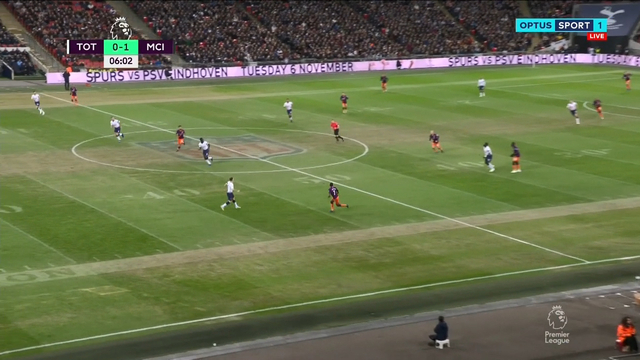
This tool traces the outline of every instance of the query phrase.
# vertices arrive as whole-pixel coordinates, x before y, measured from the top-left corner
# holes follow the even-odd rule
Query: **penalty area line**
[[[338,297],[305,302],[259,309],[236,313],[160,325],[117,332],[40,345],[11,350],[0,352],[0,356],[17,353],[65,345],[132,334],[175,327],[190,325],[206,322],[270,312],[310,306],[314,305],[338,302],[342,301],[376,296],[430,288],[499,278],[533,273],[559,270],[582,266],[625,261],[640,259],[640,255],[633,256],[607,259],[556,266],[509,272],[441,282],[379,291]]]
[[[215,144],[209,144],[211,146],[230,152],[259,161],[309,177],[311,177],[328,183],[332,182],[344,188],[348,189],[373,197],[427,214],[441,219],[446,220],[509,240],[564,257],[569,258],[584,263],[590,263],[587,260],[558,251],[529,242],[504,234],[485,228],[474,225],[437,213],[408,204],[367,191],[318,176],[265,159],[238,151],[238,150]],[[173,131],[112,113],[92,107],[84,105],[79,106],[94,111],[129,121],[141,125],[161,131],[169,133],[173,135]],[[50,95],[42,93],[42,95],[64,102],[68,102],[66,100]],[[191,140],[198,141],[198,139],[193,137],[187,136]]]

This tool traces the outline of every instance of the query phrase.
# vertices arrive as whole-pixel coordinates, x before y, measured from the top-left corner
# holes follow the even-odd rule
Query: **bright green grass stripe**
[[[26,232],[26,229],[21,229],[11,223],[13,214],[3,214],[0,218],[0,227],[2,235],[2,246],[0,246],[0,268],[5,271],[10,272],[19,272],[27,270],[72,264],[74,261],[68,258],[63,254],[49,247],[41,240]]]
[[[145,229],[156,228],[155,233],[162,233],[163,239],[186,248],[192,248],[196,246],[216,246],[220,244],[230,244],[240,242],[254,241],[254,239],[268,239],[269,236],[257,230],[250,228],[241,228],[234,231],[224,222],[219,223],[225,216],[218,215],[214,221],[210,214],[204,213],[201,208],[191,206],[173,196],[177,203],[159,205],[159,198],[167,198],[167,194],[160,195],[156,194],[155,189],[143,189],[129,182],[94,182],[91,174],[89,179],[76,176],[74,182],[65,180],[64,174],[62,179],[57,179],[52,175],[47,176],[47,182],[53,182],[65,188],[67,193],[72,193],[77,196],[78,192],[85,190],[81,197],[85,199],[89,198],[100,202],[98,207],[112,214],[128,214],[124,217],[130,220],[135,219],[134,223]],[[175,211],[184,217],[180,224],[190,229],[186,234],[172,223]],[[223,235],[221,240],[215,241],[207,227],[202,227],[203,222],[221,229],[217,233]],[[167,229],[157,229],[157,222],[158,218],[166,218],[167,222],[160,222]],[[106,199],[96,199],[95,193],[105,194]],[[105,172],[101,177],[104,180],[109,178]],[[85,189],[84,184],[91,184],[90,189]],[[124,255],[111,254],[111,258]],[[168,194],[169,199],[175,194]]]
[[[455,162],[440,168],[427,160],[410,154],[398,152],[389,148],[376,152],[370,157],[358,161],[368,163],[373,166],[382,167],[388,170],[457,190],[470,193],[476,196],[507,204],[519,208],[535,208],[549,206],[554,204],[582,202],[583,198],[552,189],[542,188],[534,184],[520,183],[514,186],[515,179],[500,179],[487,173],[486,176],[479,176],[475,171],[471,171]],[[449,156],[449,153],[439,154],[440,158]],[[480,170],[487,171],[481,166],[477,166]],[[402,161],[392,161],[401,157]],[[451,171],[447,168],[460,169]],[[471,161],[461,162],[466,164]]]
[[[316,210],[300,203],[295,197],[291,197],[291,193],[283,192],[280,194],[270,191],[263,186],[253,185],[253,191],[249,193],[249,203],[244,203],[250,206],[257,205],[259,209],[264,208],[266,211],[256,213],[252,212],[248,212],[239,218],[233,217],[239,221],[242,221],[253,227],[262,231],[272,233],[277,236],[284,237],[307,235],[314,232],[312,224],[315,222],[317,217]],[[334,231],[353,229],[354,225],[340,220],[330,219],[323,227],[332,229]],[[277,207],[284,218],[292,220],[285,224],[273,221],[269,221],[270,213],[265,207]],[[224,196],[223,189],[223,185],[229,176],[212,174],[212,176],[219,180],[212,180],[219,185],[220,196]],[[214,127],[219,125],[210,121],[202,120],[198,124],[207,124]],[[201,166],[188,164],[193,168],[198,170]],[[151,177],[145,177],[144,182],[150,181]],[[224,216],[232,216],[231,213],[224,212]],[[219,204],[216,204],[216,211],[219,211]],[[182,120],[186,120],[186,116],[182,115]],[[220,198],[221,203],[226,199]],[[212,182],[207,180],[206,183]]]
[[[455,192],[451,193],[453,192],[450,191],[446,193],[453,198],[448,201],[451,203],[457,203],[457,200],[454,200],[460,198],[460,194],[455,194]],[[499,205],[503,211],[513,210],[515,208],[513,207],[504,207],[505,204],[499,204]],[[456,190],[459,192],[463,192],[462,190],[458,189]],[[459,202],[463,202],[465,201],[460,200]],[[279,162],[282,162],[280,159]],[[445,187],[445,188],[449,190],[449,189]],[[466,195],[464,196],[466,199]],[[471,194],[466,194],[468,195],[470,195]],[[431,199],[432,201],[434,200],[432,199]]]
[[[223,186],[227,178],[221,175],[213,175],[203,179],[212,189],[210,196],[194,198],[192,201],[200,205],[221,213],[226,217],[234,219],[263,232],[270,233],[277,237],[288,237],[301,236],[330,231],[344,231],[360,228],[355,225],[335,217],[322,217],[322,222],[318,223],[318,214],[316,209],[308,207],[305,197],[296,199],[291,197],[292,191],[273,190],[257,181],[248,181],[246,177],[239,177],[236,186],[243,191],[237,195],[238,203],[244,208],[237,212],[231,204],[223,214],[219,206],[226,201],[225,191]],[[140,175],[136,179],[159,187],[163,186],[163,177]],[[285,221],[274,220],[274,211],[278,212],[276,217]],[[212,234],[217,237],[216,230]],[[323,214],[327,211],[323,210]]]
[[[79,262],[93,261],[97,258],[102,260],[114,258],[114,253],[124,257],[135,256],[140,254],[153,254],[157,248],[167,253],[175,249],[136,229],[48,188],[26,177],[5,178],[3,186],[3,198],[7,203],[18,204],[23,208],[23,212],[12,214],[11,223],[22,229],[27,229],[32,235]],[[44,209],[51,209],[46,210],[46,216],[33,216],[45,213]]]
[[[19,308],[20,304],[16,304],[16,307],[9,307],[11,308],[2,307],[6,310],[0,310],[0,332],[3,340],[0,344],[0,349],[5,350],[17,349],[37,345],[44,343],[46,338],[41,338],[31,335],[28,330],[27,330],[15,325],[11,312],[7,311],[9,309],[14,309]],[[55,333],[49,332],[53,335]]]
[[[56,118],[52,116],[48,112],[46,116],[41,116],[26,110],[8,110],[3,113],[2,127],[14,133],[20,134],[47,145],[60,149],[66,149],[72,145],[78,139],[83,139],[89,137],[91,133],[79,127],[73,126],[67,123],[61,123],[58,121],[51,121]],[[70,120],[77,120],[79,123],[81,118],[72,116],[68,111],[65,115],[70,117]]]
[[[607,167],[600,170],[593,170],[593,161],[599,160],[594,158],[585,159],[581,158],[574,160],[562,156],[562,151],[529,143],[525,137],[517,142],[522,152],[522,158],[523,170],[527,161],[534,161],[533,165],[539,172],[541,167],[545,167],[556,173],[556,180],[548,179],[543,184],[548,187],[555,187],[559,190],[596,200],[630,196],[635,196],[639,189],[635,183],[616,179],[605,176]],[[497,136],[483,135],[475,138],[471,137],[468,146],[470,147],[483,141],[493,144],[494,158],[509,155],[499,153],[495,144],[509,144],[511,139]],[[532,172],[530,176],[536,176],[536,172]],[[610,186],[612,182],[616,183],[615,187]]]
[[[279,203],[284,196],[287,201],[297,204],[303,203],[310,210],[324,214],[326,211],[326,200],[322,202],[322,207],[318,209],[317,201],[312,198],[308,198],[308,194],[303,191],[296,193],[290,187],[285,191],[278,189],[276,192],[268,190],[265,184],[264,176],[258,176],[261,180],[256,184],[251,184],[254,188],[264,192],[272,199],[261,199],[255,196],[251,196],[249,206],[253,205],[253,201],[270,201],[274,203]],[[407,211],[406,210],[392,216],[388,216],[382,220],[378,217],[369,218],[365,217],[356,217],[351,220],[349,224],[355,223],[364,226],[371,226],[375,225],[380,226],[394,223],[411,221],[413,218],[416,221],[425,221],[424,216],[416,217],[415,213],[412,218],[408,219],[402,215]],[[284,230],[282,236],[286,237],[300,235],[307,235],[317,233],[312,226],[304,228],[297,226],[294,222]],[[333,226],[331,222],[324,224],[321,232],[333,231],[337,231],[345,229],[344,224],[341,226]],[[263,225],[261,220],[261,224],[256,226],[283,226],[275,222],[266,222]],[[375,207],[380,205],[380,201],[376,199],[372,206]],[[226,177],[222,176],[220,180],[221,185],[226,181]],[[367,200],[358,202],[362,205],[371,201]],[[286,182],[290,183],[292,177],[290,174]],[[326,195],[326,188],[323,187],[322,193]],[[394,204],[392,208],[402,208]],[[247,204],[245,200],[243,200],[243,204]],[[352,229],[352,224],[348,226]],[[313,222],[314,218],[309,221]]]
[[[209,246],[221,245],[233,241],[246,242],[247,237],[254,240],[266,240],[264,232],[277,237],[287,237],[308,235],[312,233],[317,219],[316,211],[298,202],[284,191],[280,196],[262,187],[254,185],[253,191],[246,191],[248,202],[242,202],[242,206],[265,210],[261,211],[249,210],[237,215],[231,207],[223,213],[219,207],[226,199],[223,186],[229,176],[217,175],[202,176],[192,177],[195,181],[185,188],[202,192],[201,184],[206,184],[207,189],[214,183],[213,192],[217,191],[220,197],[212,205],[205,190],[203,199],[196,197],[189,200],[194,204],[219,213],[220,216],[229,220],[219,225],[225,230],[211,232],[210,227],[216,228],[216,222],[196,220],[205,216],[211,217],[211,213],[204,213],[202,209],[191,206],[191,212],[195,211],[197,215],[187,222],[195,223],[187,228],[197,228],[198,224],[208,224],[209,226],[199,227],[205,232],[193,238],[186,238],[183,230],[169,222],[167,226],[175,226],[175,232],[168,228],[162,231],[172,242],[176,242],[184,246],[198,244]],[[140,175],[141,177],[130,175],[135,179],[160,189],[167,183],[165,176],[158,176],[154,172],[152,176]],[[352,224],[336,219],[328,219],[323,226],[337,232],[357,228]],[[171,194],[158,194],[163,197],[163,212],[168,219],[176,213],[172,208],[176,201],[166,203],[167,199],[171,201]],[[268,211],[272,207],[277,207],[280,215],[290,221],[283,223],[272,221],[272,214]],[[156,220],[144,225],[147,217],[136,217],[139,212],[129,213],[130,218],[135,215],[137,224],[144,228],[149,228]],[[124,204],[105,202],[99,206],[109,206],[114,212],[127,211],[120,206]],[[233,232],[233,222],[239,222],[255,230]],[[146,196],[141,189],[137,189],[138,193],[132,195],[138,202]],[[160,212],[161,208],[154,207],[141,212],[147,214]],[[185,165],[195,170],[202,169],[203,163]],[[154,205],[136,205],[145,207]],[[181,186],[173,190],[181,190]],[[119,193],[126,193],[123,189]],[[91,196],[90,192],[84,196]],[[154,199],[147,196],[147,200]],[[182,223],[187,223],[183,218]]]
[[[620,145],[624,144],[633,148],[628,149],[634,149],[617,155],[622,156],[627,161],[633,161],[629,158],[636,152],[640,146],[638,142],[638,132],[640,132],[640,127],[637,122],[632,125],[632,127],[636,131],[632,131],[616,128],[610,126],[582,127],[580,130],[579,137],[588,138],[589,142],[600,143],[604,142],[609,144],[612,143]],[[638,159],[635,155],[633,160]]]
[[[99,296],[86,292],[80,299],[70,299],[64,291],[70,288],[95,287],[96,279],[78,279],[58,283],[58,290],[50,295],[51,307],[35,306],[31,301],[21,300],[25,307],[11,314],[12,322],[23,324],[38,320],[38,327],[29,328],[40,338],[51,342],[154,325],[250,310],[280,305],[393,288],[526,269],[532,263],[547,266],[567,264],[570,260],[469,229],[461,229],[442,233],[434,233],[427,237],[421,235],[382,239],[366,242],[298,250],[231,259],[221,259],[195,267],[169,267],[100,276],[97,286],[107,284],[131,291],[123,295]],[[6,289],[5,299],[18,299],[28,291],[28,287]],[[0,337],[11,338],[11,328],[0,329]],[[96,322],[104,325],[98,328],[94,326]],[[52,288],[44,284],[43,291]],[[53,313],[58,315],[54,318],[48,318]]]
[[[640,154],[640,146],[620,141],[616,138],[617,133],[622,133],[622,131],[605,127],[599,127],[595,129],[591,127],[573,127],[573,129],[567,129],[563,131],[555,132],[548,134],[541,134],[537,136],[530,136],[528,140],[544,146],[573,153],[577,156],[594,156],[616,162],[627,164],[633,166],[640,165],[637,158]],[[629,133],[620,135],[623,139],[626,136],[630,138]],[[607,133],[611,133],[611,137],[606,136]],[[585,149],[586,143],[589,146]]]
[[[487,226],[492,230],[503,233],[509,233],[516,237],[527,235],[527,240],[542,246],[549,247],[562,252],[567,252],[579,257],[593,261],[608,258],[629,256],[627,254],[640,252],[640,245],[637,240],[637,235],[640,231],[640,226],[636,220],[640,215],[640,209],[628,209],[602,212],[595,214],[576,215],[542,220],[527,221]]]

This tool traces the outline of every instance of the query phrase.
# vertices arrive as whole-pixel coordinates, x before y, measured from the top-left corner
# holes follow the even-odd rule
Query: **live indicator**
[[[607,33],[605,32],[597,32],[599,33],[593,32],[589,32],[591,33],[587,33],[587,40],[590,41],[607,41]]]

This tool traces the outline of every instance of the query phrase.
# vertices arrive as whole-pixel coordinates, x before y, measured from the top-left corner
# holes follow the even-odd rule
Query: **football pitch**
[[[389,72],[389,91],[381,92],[378,72],[243,80],[78,86],[80,106],[71,105],[68,94],[57,87],[39,88],[45,116],[40,116],[30,100],[30,89],[0,93],[0,200],[0,292],[0,356],[13,357],[85,344],[83,340],[106,341],[114,334],[127,336],[197,323],[316,306],[410,290],[430,291],[440,286],[465,286],[470,283],[537,272],[572,271],[625,261],[638,266],[640,257],[640,105],[636,91],[626,92],[621,68],[597,66],[544,66]],[[240,209],[219,207],[226,201],[225,181],[234,176]],[[328,182],[336,183],[342,201],[351,207],[329,212]],[[196,144],[201,137],[212,144],[213,166],[207,166]],[[511,141],[520,146],[522,173],[511,173]],[[112,115],[121,120],[125,138],[118,144],[108,123]],[[485,141],[493,148],[495,172],[490,174],[482,159]],[[440,134],[444,153],[434,154],[427,139],[430,129]],[[578,126],[565,107],[569,99],[578,102],[582,124]],[[186,130],[186,146],[176,152],[175,132],[179,124]],[[329,123],[338,120],[345,142],[335,142]],[[601,121],[590,104],[596,98],[602,100],[606,119]],[[287,97],[294,103],[293,122],[289,122],[283,104]],[[477,79],[487,79],[487,97],[478,98]],[[349,112],[343,115],[339,98],[344,91],[349,97]]]

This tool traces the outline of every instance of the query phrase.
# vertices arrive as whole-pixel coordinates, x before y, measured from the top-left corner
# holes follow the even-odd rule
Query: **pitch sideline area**
[[[526,221],[627,209],[640,208],[640,197],[570,205],[474,216],[458,219],[460,223],[447,220],[438,220],[422,223],[397,225],[329,234],[323,234],[252,243],[178,252],[131,258],[82,264],[15,273],[0,274],[0,287],[17,285],[34,282],[52,281],[78,277],[129,271],[165,266],[172,266],[224,258],[229,258],[263,253],[267,253],[355,242],[374,240],[388,237],[410,235],[464,228],[463,223],[480,226]]]

